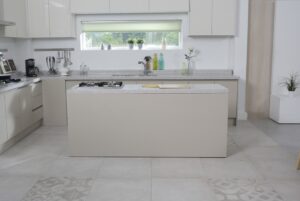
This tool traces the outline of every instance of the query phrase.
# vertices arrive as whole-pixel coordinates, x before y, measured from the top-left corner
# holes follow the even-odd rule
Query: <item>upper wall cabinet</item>
[[[109,10],[110,4],[109,0],[71,0],[71,12],[75,14],[94,14],[109,13]]]
[[[148,12],[149,3],[148,0],[110,0],[110,12],[113,13],[143,13]]]
[[[28,11],[29,37],[34,38],[40,38],[61,37],[75,37],[75,27],[74,16],[71,15],[70,8],[70,0],[28,0]]]
[[[49,37],[50,33],[49,26],[49,7],[48,0],[27,0],[28,6],[28,14],[29,36],[32,38],[36,38],[45,37],[43,38]]]
[[[160,13],[177,12],[188,12],[189,10],[189,0],[175,0],[177,1],[171,0],[149,0],[149,8],[150,12],[156,13]]]
[[[190,0],[190,11],[189,15],[190,27],[189,34],[193,36],[210,35],[214,35],[233,36],[236,34],[237,12],[237,0]]]
[[[49,0],[49,19],[50,33],[50,37],[70,37],[75,36],[75,21],[74,17],[71,15],[70,10],[70,1],[68,0]]]
[[[4,36],[9,37],[23,38],[27,37],[27,30],[26,11],[26,0],[2,0],[3,12],[3,19],[9,21],[15,22],[17,24],[13,26],[9,26],[5,27],[5,32]]]
[[[237,0],[214,0],[213,6],[212,29],[213,35],[234,35],[236,34],[237,20],[237,4],[238,6]]]

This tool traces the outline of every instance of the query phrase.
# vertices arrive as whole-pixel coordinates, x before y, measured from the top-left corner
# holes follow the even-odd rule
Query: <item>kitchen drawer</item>
[[[31,93],[33,97],[42,95],[42,83],[40,82],[38,83],[34,83],[30,85]]]
[[[43,108],[42,107],[35,109],[32,113],[32,123],[35,123],[43,118]]]
[[[43,102],[42,95],[38,95],[38,96],[32,98],[32,108],[31,106],[32,110],[33,110],[41,106],[42,106]]]

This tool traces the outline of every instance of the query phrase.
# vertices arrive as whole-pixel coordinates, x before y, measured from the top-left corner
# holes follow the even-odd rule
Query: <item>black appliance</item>
[[[94,87],[109,88],[122,88],[123,86],[123,82],[115,81],[110,81],[106,82],[81,82],[79,85],[79,87]]]
[[[26,76],[29,77],[37,77],[38,73],[39,73],[39,69],[35,66],[35,60],[33,59],[28,59],[26,60],[25,60]]]

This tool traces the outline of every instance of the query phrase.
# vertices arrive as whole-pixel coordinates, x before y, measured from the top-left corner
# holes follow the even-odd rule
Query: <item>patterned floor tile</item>
[[[54,177],[50,177],[46,178],[43,178],[36,182],[36,183],[28,193],[22,201],[85,201],[91,189],[92,185],[92,179],[79,179],[67,177],[60,178]]]
[[[219,201],[283,201],[283,199],[271,186],[264,182],[253,179],[209,179],[209,184],[213,189]]]

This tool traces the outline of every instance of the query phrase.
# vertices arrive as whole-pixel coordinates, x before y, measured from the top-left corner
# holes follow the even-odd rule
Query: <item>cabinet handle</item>
[[[34,112],[43,107],[43,105],[40,106],[39,106],[36,108],[32,109],[32,112]]]

